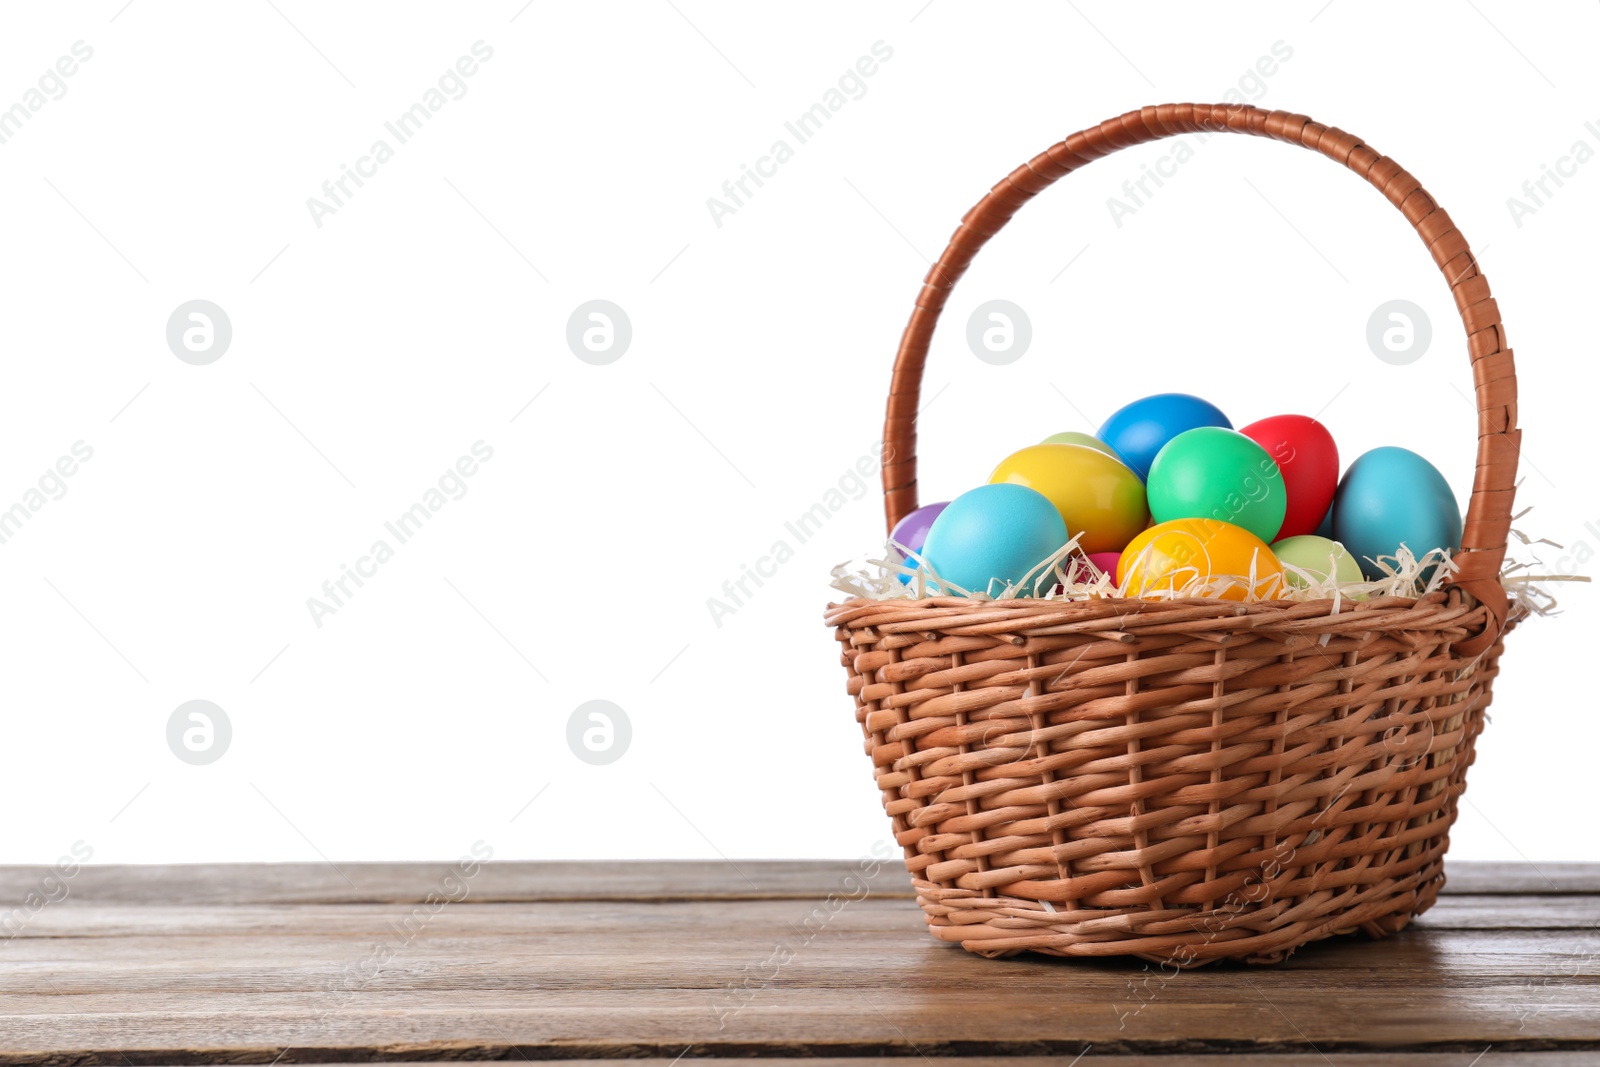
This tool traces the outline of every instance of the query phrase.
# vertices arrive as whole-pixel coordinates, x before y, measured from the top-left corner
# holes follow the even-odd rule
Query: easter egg
[[[1338,542],[1317,535],[1300,535],[1281,540],[1271,545],[1272,552],[1285,567],[1284,578],[1291,587],[1303,587],[1307,584],[1304,578],[1286,568],[1290,566],[1299,568],[1324,581],[1331,575],[1341,582],[1360,582],[1363,577],[1361,569],[1354,557]]]
[[[1027,486],[1006,483],[983,485],[952,499],[932,524],[920,555],[941,582],[952,584],[969,593],[982,592],[998,595],[1002,587],[990,588],[994,580],[1013,584],[1068,541],[1065,524],[1052,501]]]
[[[1463,523],[1456,497],[1442,474],[1423,457],[1402,447],[1384,446],[1365,452],[1350,465],[1339,485],[1334,506],[1335,537],[1355,556],[1367,578],[1375,580],[1384,575],[1373,561],[1380,556],[1393,556],[1403,543],[1418,559],[1434,548],[1457,549],[1461,542]]]
[[[1117,566],[1120,556],[1120,552],[1096,552],[1087,555],[1088,562],[1101,572],[1115,577]]]
[[[1028,487],[1041,493],[1056,506],[1070,534],[1079,536],[1079,547],[1085,552],[1118,551],[1144,528],[1148,520],[1144,485],[1126,465],[1111,455],[1082,445],[1049,443],[1026,447],[1005,458],[994,470],[989,479],[992,484],[1009,483]]]
[[[1153,460],[1164,445],[1184,431],[1205,426],[1231,428],[1232,424],[1220,410],[1205,400],[1187,394],[1170,393],[1149,396],[1133,402],[1113,413],[1095,436],[1111,447],[1141,479],[1146,478]]]
[[[1323,537],[1332,540],[1334,536],[1334,510],[1331,502],[1326,513],[1314,532],[1316,536]]]
[[[1337,447],[1332,435],[1324,425],[1309,416],[1289,414],[1263,419],[1241,428],[1239,432],[1259,444],[1275,462],[1282,476],[1287,496],[1286,511],[1281,528],[1272,540],[1310,534],[1317,530],[1332,503],[1339,479],[1339,463]]]
[[[1178,434],[1162,448],[1151,465],[1146,487],[1151,515],[1160,523],[1187,518],[1206,518],[1242,527],[1265,543],[1276,538],[1284,519],[1287,497],[1283,476],[1265,449],[1242,433],[1222,427],[1200,427]]]
[[[919,507],[905,516],[896,524],[890,536],[893,541],[911,555],[907,558],[914,566],[925,543],[928,532],[933,522],[946,507],[949,502],[938,502]],[[912,576],[902,573],[898,577],[903,584],[909,584]]]
[[[1134,539],[1121,553],[1115,578],[1131,597],[1158,598],[1184,590],[1192,582],[1205,582],[1231,575],[1241,580],[1223,588],[1182,594],[1216,596],[1229,600],[1270,599],[1282,592],[1283,570],[1268,545],[1245,528],[1208,518],[1182,518],[1157,524]],[[1256,583],[1252,594],[1248,581],[1253,569]]]
[[[1090,434],[1074,431],[1070,431],[1050,435],[1042,443],[1078,444],[1098,450],[1119,459],[1114,449]]]
[[[945,501],[920,506],[903,517],[895,526],[890,536],[895,543],[912,553],[920,551],[925,544],[928,532],[936,518],[947,507],[949,502]]]

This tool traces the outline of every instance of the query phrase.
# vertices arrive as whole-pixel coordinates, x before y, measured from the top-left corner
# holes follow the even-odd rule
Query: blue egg
[[[1047,497],[1029,487],[1008,483],[982,485],[955,498],[932,522],[921,556],[940,578],[971,592],[999,594],[1003,586],[990,587],[994,578],[1015,585],[1027,571],[1067,543],[1068,535],[1059,510]]]
[[[1313,534],[1334,541],[1334,511],[1333,504],[1331,501],[1328,510]]]
[[[1464,525],[1456,497],[1442,474],[1423,457],[1404,448],[1385,446],[1364,453],[1352,463],[1341,481],[1334,501],[1334,539],[1342,543],[1360,564],[1369,581],[1384,576],[1373,561],[1380,556],[1393,556],[1403,543],[1418,559],[1434,548],[1459,549]]]
[[[1095,436],[1114,449],[1127,465],[1143,479],[1147,478],[1152,461],[1165,444],[1183,432],[1200,427],[1212,426],[1233,429],[1232,424],[1222,410],[1202,399],[1188,394],[1169,393],[1149,396],[1128,404],[1110,416]]]

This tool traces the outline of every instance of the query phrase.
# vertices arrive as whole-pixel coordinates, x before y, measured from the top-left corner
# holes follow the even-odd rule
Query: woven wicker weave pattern
[[[1375,934],[1395,931],[1432,903],[1442,883],[1442,858],[1501,648],[1474,662],[1452,654],[1448,645],[1485,624],[1486,610],[1454,590],[1413,601],[1388,597],[1333,616],[1325,603],[1087,602],[850,601],[830,611],[884,802],[934,933],[988,955],[1029,949],[1063,955],[1133,954],[1186,966],[1224,957],[1276,961],[1304,942],[1359,928]]]
[[[1467,330],[1479,401],[1479,464],[1455,583],[1419,599],[1238,603],[1204,599],[975,602],[959,598],[846,602],[828,606],[884,803],[934,935],[988,956],[1030,950],[1067,956],[1135,955],[1182,967],[1228,958],[1275,962],[1306,942],[1344,932],[1393,933],[1432,904],[1443,881],[1443,858],[1502,648],[1509,602],[1498,580],[1509,527],[1517,450],[1515,378],[1496,306],[1463,237],[1411,176],[1349,135],[1295,115],[1238,106],[1166,105],[1125,115],[1063,141],[1012,173],[968,214],[924,284],[897,358],[885,426],[885,513],[890,526],[916,505],[914,424],[922,367],[940,308],[979,247],[1028,199],[1069,171],[1122,146],[1190,130],[1229,130],[1270,136],[1316,149],[1366,177],[1415,224],[1454,291]]]

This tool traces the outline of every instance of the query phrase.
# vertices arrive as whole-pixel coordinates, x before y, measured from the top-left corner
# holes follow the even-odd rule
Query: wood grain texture
[[[1135,962],[979,958],[929,938],[897,868],[887,866],[868,884],[846,883],[856,864],[739,864],[749,884],[720,864],[486,864],[457,901],[438,899],[446,865],[244,867],[84,868],[68,883],[70,895],[35,912],[0,945],[0,1064],[294,1063],[471,1059],[695,1058],[905,1056],[959,1064],[995,1057],[1086,1056],[1085,1067],[1117,1053],[1173,1064],[1204,1053],[1208,1063],[1465,1066],[1491,1045],[1483,1065],[1600,1063],[1600,899],[1593,867],[1452,868],[1453,884],[1415,927],[1385,942],[1343,937],[1308,947],[1274,969],[1226,965],[1178,974]],[[0,869],[0,900],[20,899],[41,872]],[[1482,891],[1525,883],[1533,892]]]
[[[306,863],[148,866],[130,865],[85,866],[71,881],[72,900],[142,904],[331,904],[421,901],[455,873],[450,863]],[[619,862],[492,862],[471,880],[471,899],[477,901],[805,899],[835,891],[858,867],[857,861],[793,861],[743,860],[732,862],[639,861]],[[51,871],[48,867],[0,867],[0,901],[18,900]],[[869,882],[870,894],[914,898],[908,876],[895,865],[884,865]],[[1595,882],[1600,886],[1600,865],[1596,865]]]
[[[103,865],[83,867],[71,881],[72,900],[142,904],[284,904],[418,901],[436,890],[452,868],[446,863],[307,863],[149,866]],[[695,861],[569,861],[489,863],[472,882],[473,901],[727,899],[808,899],[835,891],[859,868],[856,861],[796,861],[740,860],[735,864]],[[1600,893],[1600,863],[1543,864],[1465,863],[1447,865],[1448,884],[1443,893],[1538,895]],[[41,866],[0,866],[0,902],[18,901],[51,870]],[[914,898],[908,877],[894,865],[886,865],[868,882],[870,896]]]

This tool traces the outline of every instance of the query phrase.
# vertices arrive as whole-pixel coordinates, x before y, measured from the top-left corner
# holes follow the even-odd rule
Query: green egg
[[[1334,575],[1339,582],[1358,582],[1364,580],[1360,565],[1340,543],[1324,537],[1313,535],[1302,535],[1284,539],[1270,546],[1281,563],[1302,569],[1322,579],[1329,577],[1331,559]],[[1286,568],[1283,576],[1292,587],[1303,587],[1307,584],[1302,577]]]
[[[1287,493],[1280,469],[1262,446],[1238,431],[1207,425],[1184,431],[1163,445],[1151,463],[1147,480],[1148,507],[1158,524],[1182,518],[1210,519],[1242,527],[1267,544],[1278,538],[1287,510]]]

